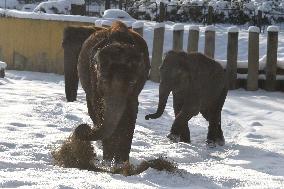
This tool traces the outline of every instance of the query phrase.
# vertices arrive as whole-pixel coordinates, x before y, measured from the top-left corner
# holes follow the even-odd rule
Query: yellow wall
[[[62,21],[34,20],[36,19],[5,18],[1,16],[0,21],[0,60],[5,61],[8,65],[8,69],[27,70],[33,71],[48,72],[63,74],[63,49],[61,46],[64,28],[69,25],[91,25],[90,23],[86,23]]]

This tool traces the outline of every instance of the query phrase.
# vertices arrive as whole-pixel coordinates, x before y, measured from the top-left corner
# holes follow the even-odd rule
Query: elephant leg
[[[76,101],[77,96],[78,84],[79,81],[77,69],[78,55],[79,52],[76,52],[76,50],[67,48],[65,48],[64,51],[64,68],[65,86],[65,92],[67,101],[70,102]]]
[[[170,134],[168,135],[168,139],[169,138],[174,141],[177,140],[178,140],[179,137],[179,141],[184,142],[190,143],[190,131],[188,125],[188,120],[184,119],[185,120],[180,120],[177,124],[173,124],[171,130]],[[180,112],[182,108],[183,104],[183,99],[178,97],[178,95],[174,94],[173,97],[173,103],[174,111],[176,119],[177,119],[178,115]]]
[[[109,139],[107,139],[102,141],[103,149],[103,160],[108,161],[112,161],[114,159],[115,155],[115,140],[111,138]]]
[[[210,114],[209,119],[209,125],[207,137],[207,143],[210,147],[214,147],[216,143],[217,144],[221,146],[223,146],[225,142],[223,134],[221,127],[221,111],[216,111],[218,112],[212,113]]]

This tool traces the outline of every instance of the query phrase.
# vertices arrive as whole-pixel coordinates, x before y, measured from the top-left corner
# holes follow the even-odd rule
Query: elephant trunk
[[[105,99],[106,101],[106,103],[104,115],[103,126],[102,124],[103,129],[102,138],[105,139],[109,138],[114,132],[119,124],[120,121],[126,108],[127,101],[126,97],[119,97],[121,98],[114,97],[110,97]]]
[[[169,95],[171,91],[170,87],[166,86],[166,84],[162,82],[161,83],[159,87],[159,101],[158,108],[156,112],[157,113],[147,115],[145,118],[146,120],[151,119],[155,119],[161,117],[161,116],[163,113],[166,106],[167,100]]]

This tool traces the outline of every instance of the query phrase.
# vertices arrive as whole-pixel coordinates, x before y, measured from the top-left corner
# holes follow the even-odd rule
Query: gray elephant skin
[[[95,126],[92,128],[85,124],[78,126],[74,132],[76,137],[80,139],[93,141],[98,140],[102,140],[103,150],[103,159],[109,161],[114,160],[119,163],[129,160],[129,156],[138,110],[138,96],[143,88],[148,76],[150,66],[148,48],[146,43],[140,35],[128,28],[121,22],[117,21],[109,28],[100,28],[96,27],[88,28],[85,27],[69,28],[69,31],[82,30],[86,33],[91,32],[91,34],[80,47],[80,39],[74,41],[72,46],[70,46],[69,53],[77,51],[76,49],[81,49],[78,58],[78,75],[83,88],[86,94],[88,112]],[[68,28],[66,30],[64,39],[73,39],[69,35]],[[76,60],[75,53],[71,59],[71,64],[75,64]],[[68,40],[66,40],[64,49],[68,48]]]
[[[174,106],[175,119],[172,125],[170,133],[167,137],[174,141],[178,141],[190,143],[190,131],[188,127],[188,121],[200,112],[209,123],[207,138],[207,143],[211,148],[217,145],[224,145],[225,141],[221,127],[221,113],[228,91],[225,78],[225,72],[219,63],[212,59],[200,53],[190,53],[170,51],[166,54],[160,69],[159,103],[156,113],[144,116],[146,120],[159,118],[163,114],[170,91],[173,95],[173,108]]]

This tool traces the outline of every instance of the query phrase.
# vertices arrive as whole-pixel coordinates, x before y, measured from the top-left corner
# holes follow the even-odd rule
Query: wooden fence
[[[69,22],[12,18],[0,18],[0,58],[8,64],[8,69],[26,70],[48,72],[64,74],[63,61],[63,51],[61,44],[64,28],[69,25],[93,25],[93,23]],[[284,80],[279,80],[279,75],[284,76],[284,69],[279,68],[277,65],[278,27],[268,27],[267,48],[267,56],[265,69],[259,70],[259,31],[258,27],[250,27],[248,37],[248,63],[247,68],[238,68],[238,62],[237,58],[238,52],[238,34],[239,32],[237,28],[232,28],[228,30],[227,64],[225,68],[227,75],[227,81],[230,89],[234,89],[242,87],[252,91],[261,88],[271,91],[278,90],[284,91]],[[159,82],[159,67],[162,62],[165,33],[165,25],[161,23],[157,23],[154,29],[152,57],[150,79],[155,82]],[[189,31],[188,39],[184,40],[184,29],[183,25],[177,24],[173,26],[173,40],[172,49],[177,50],[181,50],[185,41],[188,41],[187,48],[188,53],[198,51],[199,33],[199,27],[195,26],[190,26]],[[214,26],[207,26],[205,30],[205,41],[204,54],[210,57],[214,58],[215,52],[215,30]],[[143,36],[143,24],[139,24],[135,23],[132,28]]]
[[[248,43],[248,63],[247,68],[238,68],[238,62],[237,58],[238,52],[238,36],[239,32],[237,27],[233,27],[228,30],[227,57],[227,63],[224,69],[225,69],[227,77],[227,82],[230,89],[244,88],[250,91],[256,90],[260,88],[270,91],[284,91],[284,69],[277,66],[278,33],[279,33],[278,27],[274,26],[268,27],[267,48],[267,53],[265,67],[264,71],[259,69],[259,33],[260,31],[258,27],[253,26],[249,28]],[[159,82],[159,73],[157,68],[160,66],[163,54],[162,50],[163,46],[165,27],[163,24],[158,24],[154,29],[153,46],[150,79],[155,82]],[[204,54],[214,59],[215,49],[215,31],[214,26],[207,26],[205,30],[205,41]],[[198,51],[199,29],[196,25],[189,28],[187,51],[190,52]],[[173,29],[173,43],[172,50],[182,50],[183,34],[184,30],[183,27],[177,27],[174,24]]]

